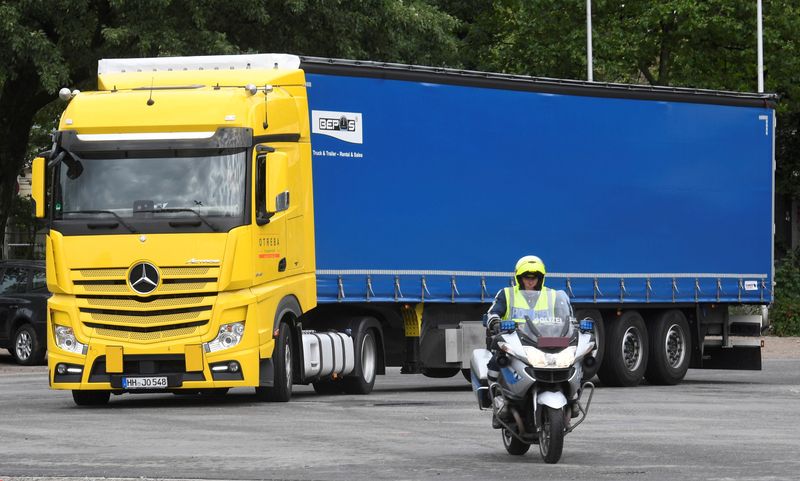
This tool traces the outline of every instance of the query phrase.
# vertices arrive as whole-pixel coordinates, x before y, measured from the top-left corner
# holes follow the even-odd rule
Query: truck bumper
[[[229,349],[212,353],[205,353],[200,342],[170,347],[160,351],[107,345],[94,342],[85,356],[68,353],[55,349],[49,352],[49,380],[51,388],[74,390],[110,390],[122,392],[193,390],[255,386],[259,386],[259,348],[253,346]],[[144,388],[128,389],[126,379],[133,378],[166,378],[166,385],[154,389]]]

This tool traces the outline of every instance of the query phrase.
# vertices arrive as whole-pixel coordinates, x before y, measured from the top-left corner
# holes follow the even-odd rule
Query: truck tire
[[[604,385],[629,387],[638,385],[644,376],[647,365],[648,349],[648,339],[647,330],[642,316],[636,310],[628,310],[617,318],[606,322],[604,359],[598,371],[598,377]]]
[[[317,394],[324,395],[332,395],[342,393],[344,388],[342,380],[320,380],[312,383],[314,389]]]
[[[344,392],[348,394],[369,394],[373,389],[378,368],[378,352],[376,335],[374,330],[369,328],[358,331],[355,341],[355,363],[353,375],[343,378],[341,382]]]
[[[593,309],[582,309],[576,311],[575,316],[578,321],[582,320],[588,317],[594,321],[594,327],[596,346],[594,357],[596,363],[591,367],[583,366],[583,381],[590,381],[597,373],[603,360],[605,349],[605,328],[602,316],[599,310]]]
[[[688,369],[691,357],[691,336],[688,323],[684,314],[678,310],[670,310],[659,314],[649,328],[649,345],[650,351],[645,376],[650,383],[661,385],[673,385],[679,383],[684,377]]]
[[[459,368],[422,368],[421,372],[425,376],[431,378],[448,378],[456,376],[462,370]]]
[[[107,404],[110,398],[110,391],[102,391],[88,390],[84,391],[80,390],[73,390],[72,393],[73,399],[76,405],[81,406],[99,406]]]
[[[21,365],[38,365],[43,363],[45,355],[45,346],[41,341],[37,335],[35,330],[31,324],[26,323],[21,325],[15,330],[9,350],[16,362]]]
[[[287,322],[281,322],[279,326],[279,332],[272,358],[274,367],[273,386],[260,386],[255,388],[257,398],[263,401],[272,402],[287,402],[291,399],[293,382],[293,357],[292,330]]]

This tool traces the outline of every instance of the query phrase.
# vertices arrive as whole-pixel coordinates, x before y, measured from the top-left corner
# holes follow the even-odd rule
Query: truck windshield
[[[159,217],[174,218],[212,219],[223,217],[243,218],[245,197],[246,161],[246,152],[223,155],[162,157],[90,158],[81,158],[83,170],[76,178],[69,178],[65,168],[60,170],[60,187],[54,210],[54,218],[66,220],[71,219],[95,218],[104,211],[115,218],[129,218],[134,219]]]

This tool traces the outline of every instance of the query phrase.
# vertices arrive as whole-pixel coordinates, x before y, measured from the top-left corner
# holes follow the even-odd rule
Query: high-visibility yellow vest
[[[529,319],[542,318],[551,318],[555,317],[555,309],[556,291],[546,287],[542,287],[540,294],[533,308],[529,306],[527,301],[521,292],[518,286],[508,287],[504,289],[507,303],[507,309],[502,319],[506,321],[510,319],[518,323],[522,323],[526,322],[526,315]]]

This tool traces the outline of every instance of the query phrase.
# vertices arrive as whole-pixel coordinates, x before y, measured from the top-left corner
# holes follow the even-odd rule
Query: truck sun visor
[[[213,134],[202,132],[185,132],[124,135],[105,134],[95,137],[87,135],[81,135],[73,130],[64,130],[56,133],[56,142],[62,149],[72,152],[119,152],[131,150],[144,151],[170,151],[181,150],[228,149],[236,150],[250,148],[253,143],[253,132],[251,128],[235,127],[217,128]]]

